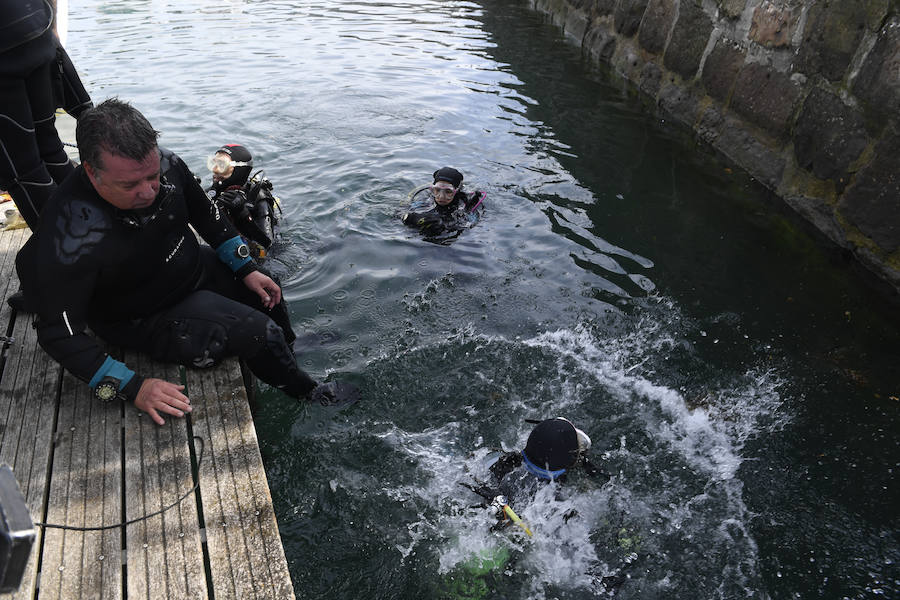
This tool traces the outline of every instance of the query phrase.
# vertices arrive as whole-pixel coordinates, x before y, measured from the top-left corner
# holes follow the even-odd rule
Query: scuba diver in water
[[[608,482],[609,476],[596,468],[588,459],[586,455],[592,445],[588,435],[563,417],[557,417],[536,423],[528,438],[525,448],[520,452],[504,452],[490,467],[492,478],[491,484],[477,481],[475,485],[466,483],[462,484],[483,498],[491,506],[497,508],[501,526],[515,524],[525,529],[525,525],[508,508],[510,504],[526,501],[534,495],[540,485],[552,481],[563,482],[570,471],[577,468],[591,476]]]
[[[443,241],[454,239],[461,231],[474,225],[479,219],[484,207],[485,193],[477,190],[470,193],[464,192],[462,188],[463,174],[452,167],[444,167],[433,172],[433,184],[416,187],[409,195],[411,202],[408,211],[402,218],[403,223],[420,231],[430,240]]]
[[[482,498],[482,502],[471,507],[494,510],[498,521],[491,527],[491,531],[505,531],[533,538],[535,534],[527,523],[513,510],[513,506],[521,508],[531,502],[541,487],[552,482],[563,484],[569,475],[577,471],[594,479],[603,486],[611,477],[593,465],[587,455],[591,447],[591,438],[563,416],[541,421],[526,421],[536,425],[529,434],[524,450],[501,453],[498,459],[489,467],[490,481],[459,482],[464,486]],[[502,544],[482,550],[458,566],[441,592],[442,597],[458,600],[472,600],[483,598],[492,587],[490,578],[506,572],[514,558],[508,545]],[[597,582],[606,592],[611,593],[628,578],[620,571],[612,574],[598,575]],[[564,524],[579,516],[576,510],[570,509],[561,516]],[[626,566],[638,557],[631,555],[625,558]]]
[[[207,161],[207,165],[212,173],[213,183],[207,190],[207,196],[217,204],[228,216],[250,248],[252,257],[259,261],[264,260],[275,240],[278,221],[276,210],[280,213],[280,201],[272,192],[273,186],[261,170],[250,176],[253,166],[252,155],[244,146],[236,144],[227,144],[220,147]]]

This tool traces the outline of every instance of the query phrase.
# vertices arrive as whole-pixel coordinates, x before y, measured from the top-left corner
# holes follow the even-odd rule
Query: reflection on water
[[[227,141],[247,145],[284,202],[283,236],[270,263],[283,281],[296,328],[308,346],[300,361],[317,379],[337,374],[360,383],[366,400],[345,413],[298,405],[264,389],[257,424],[297,597],[387,597],[582,598],[609,595],[626,598],[863,597],[897,592],[896,447],[898,329],[850,272],[782,215],[754,183],[695,147],[682,132],[639,109],[636,100],[587,66],[557,32],[514,0],[403,2],[266,0],[84,0],[71,8],[68,48],[95,100],[115,94],[134,103],[162,133],[161,140],[208,182],[204,156]],[[496,534],[461,483],[479,472],[492,448],[520,449],[530,428],[524,419],[568,415],[591,435],[598,462],[614,477],[605,486],[577,479],[518,508],[536,532],[533,542]],[[445,164],[462,170],[467,187],[489,193],[484,217],[449,246],[429,244],[399,222],[409,192]],[[500,546],[510,551],[509,563],[460,587],[455,575],[471,552]]]

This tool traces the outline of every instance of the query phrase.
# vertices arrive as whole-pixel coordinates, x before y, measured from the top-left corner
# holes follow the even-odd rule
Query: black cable
[[[157,516],[181,503],[184,499],[196,492],[200,485],[199,470],[199,466],[202,461],[205,445],[204,440],[196,435],[192,438],[199,443],[200,448],[197,460],[197,465],[192,470],[196,482],[192,488],[172,503],[165,507],[150,514],[126,521],[104,526],[97,526],[87,527],[34,522],[35,527],[80,531],[97,531],[125,527],[131,524]]]

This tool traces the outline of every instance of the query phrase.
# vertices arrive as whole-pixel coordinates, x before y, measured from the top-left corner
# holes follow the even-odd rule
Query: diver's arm
[[[257,266],[247,252],[245,257],[243,250],[246,246],[238,231],[227,216],[219,207],[217,202],[209,198],[182,160],[176,155],[170,155],[172,177],[181,180],[190,223],[204,240],[215,250],[220,260],[230,268],[237,278],[243,279],[251,273],[257,271]]]
[[[270,309],[274,307],[281,302],[282,295],[281,290],[277,283],[271,277],[257,270],[245,275],[242,280],[245,286],[253,292],[257,294],[265,308]]]
[[[468,196],[467,195],[464,205],[467,212],[472,212],[484,207],[484,201],[486,197],[486,193],[479,190],[477,190]]]
[[[64,368],[93,388],[106,376],[114,377],[121,382],[120,392],[129,400],[134,400],[144,379],[121,362],[115,360],[106,353],[97,340],[86,332],[87,327],[86,316],[97,277],[97,269],[89,258],[83,258],[71,264],[63,265],[53,260],[43,260],[37,278],[36,289],[26,290],[26,294],[35,300],[38,317],[36,324],[38,340],[42,348]]]

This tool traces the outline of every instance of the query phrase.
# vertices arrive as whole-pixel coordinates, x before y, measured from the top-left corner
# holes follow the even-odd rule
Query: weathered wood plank
[[[191,494],[162,515],[166,542],[166,567],[170,598],[208,598],[205,568],[203,564],[203,548],[200,536],[200,522],[195,494]],[[194,480],[191,471],[190,442],[186,419],[166,418],[173,426],[160,428],[161,441],[160,452],[162,459],[160,463],[161,503],[166,506],[175,502],[193,486]],[[181,369],[173,365],[160,365],[152,370],[168,381],[181,382]]]
[[[215,371],[187,370],[188,392],[195,407],[193,417],[195,433],[207,436],[212,470],[201,471],[201,491],[206,521],[211,570],[217,585],[215,598],[295,598],[282,551],[268,555],[264,552],[271,544],[265,540],[275,540],[281,550],[276,521],[271,517],[271,500],[267,484],[259,486],[260,477],[264,478],[261,459],[239,368],[235,360],[231,365],[218,367]],[[247,470],[250,465],[259,468],[259,476],[251,478]],[[268,508],[260,506],[260,499],[268,499]],[[280,560],[284,569],[270,563]],[[274,578],[272,574],[279,571],[284,577]],[[246,410],[235,408],[244,405]],[[231,584],[223,587],[223,581]]]
[[[21,229],[10,231],[4,231],[0,237],[0,324],[2,324],[1,335],[6,333],[6,329],[12,310],[6,301],[8,297],[18,290],[19,284],[15,269],[15,258],[21,246],[30,235],[30,229]]]
[[[200,471],[201,494],[204,516],[210,567],[217,600],[255,597],[244,578],[249,573],[236,573],[238,563],[248,561],[243,546],[227,536],[228,528],[237,526],[234,489],[227,450],[226,434],[219,411],[219,401],[212,371],[188,370],[186,374],[188,395],[194,408],[192,415],[195,434],[205,439],[207,458],[205,468]]]
[[[294,598],[294,593],[274,513],[271,496],[266,478],[250,407],[246,397],[246,390],[238,361],[234,360],[221,365],[215,372],[215,379],[220,398],[224,399],[222,412],[237,426],[228,429],[232,443],[229,448],[241,502],[239,506],[242,525],[240,532],[244,537],[253,567],[256,590],[268,590],[262,597],[273,598]],[[231,395],[225,394],[230,389]]]
[[[0,461],[11,465],[34,520],[43,520],[46,494],[58,396],[57,389],[62,369],[38,347],[31,316],[19,316],[12,332],[17,341],[8,351],[0,388],[0,418],[4,419],[0,444]],[[37,585],[38,549],[42,541],[42,532],[38,530],[33,550],[20,588],[12,597],[18,599],[32,598],[31,590]]]
[[[67,373],[63,379],[51,476],[47,522],[74,527],[92,527],[118,524],[121,520],[121,405],[98,403],[84,383]],[[48,528],[45,536],[44,563],[42,570],[41,599],[108,598],[115,599],[123,597],[121,570],[118,558],[121,550],[121,533],[119,528],[101,531],[82,531]]]
[[[128,598],[204,598],[208,595],[195,499],[193,495],[165,512],[129,526],[126,539]],[[166,425],[158,426],[149,417],[132,408],[126,410],[125,426],[127,515],[129,519],[144,516],[160,510],[191,489],[193,484],[186,420],[165,415]],[[179,380],[166,372],[166,367],[129,354],[128,363],[136,366],[144,375]]]
[[[87,525],[110,525],[122,522],[123,512],[122,484],[123,480],[122,432],[125,407],[119,403],[101,406],[93,399],[88,386],[68,374],[64,377],[64,385],[67,378],[80,388],[83,394],[93,401],[94,415],[91,424],[88,453],[90,480],[95,490],[94,495],[99,494],[99,500],[86,505],[85,519]],[[100,589],[100,598],[114,600],[124,598],[124,588],[121,567],[122,531],[118,528],[86,533],[84,562],[86,574],[86,589]]]

